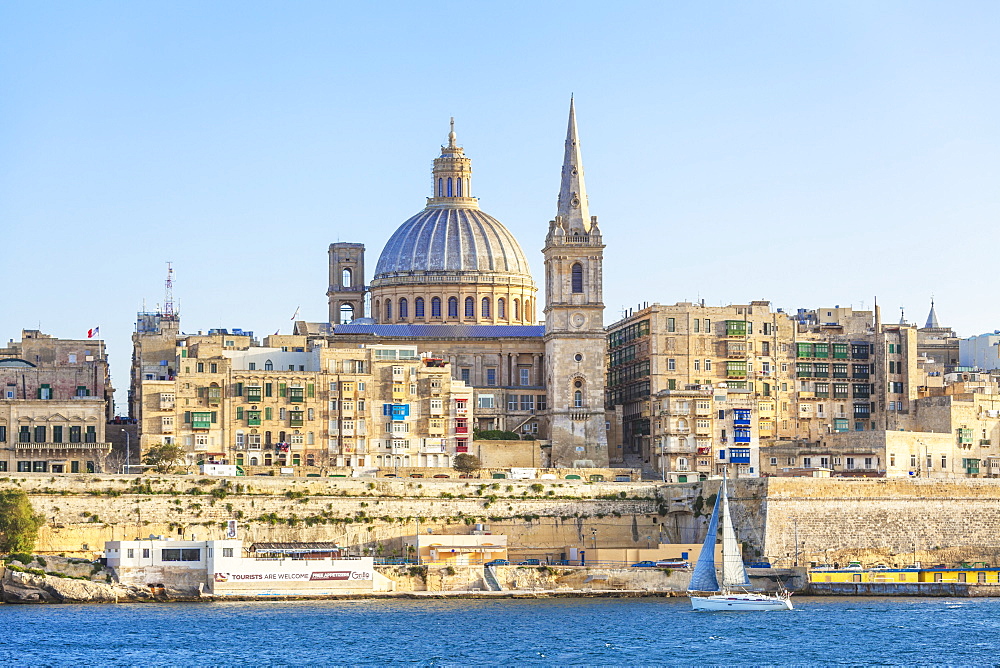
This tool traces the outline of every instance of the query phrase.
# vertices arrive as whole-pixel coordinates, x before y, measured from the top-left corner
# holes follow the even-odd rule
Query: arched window
[[[438,182],[438,189],[437,187],[438,192],[437,193],[438,197],[442,197],[443,195],[443,179],[439,177]]]
[[[415,316],[420,318],[424,317],[425,303],[423,297],[419,297],[415,299]]]
[[[408,302],[406,298],[401,298],[399,301],[399,318],[404,319],[408,317]]]
[[[448,317],[453,318],[458,318],[458,301],[456,297],[450,297],[448,301]]]
[[[250,466],[257,466],[259,461],[257,457],[250,457]]]
[[[274,369],[273,368],[273,364],[272,360],[269,359],[265,361],[264,369],[269,371]]]
[[[581,390],[575,390],[574,393],[574,408],[583,408],[583,396]]]
[[[453,196],[453,181],[452,177],[449,177],[447,181],[447,194],[448,198]]]
[[[352,271],[349,267],[342,270],[342,287],[352,287]]]
[[[393,316],[392,309],[392,300],[387,299],[385,303],[385,314],[386,322],[390,322]]]
[[[516,321],[520,320],[520,303],[518,299],[513,299],[513,319]]]
[[[349,323],[354,320],[354,307],[350,304],[342,304],[340,307],[340,323],[345,324]]]
[[[484,318],[490,318],[491,305],[489,297],[484,297],[481,301],[481,316]]]
[[[437,318],[441,317],[441,299],[438,297],[433,297],[431,303],[431,316]]]
[[[524,304],[524,319],[529,322],[533,321],[532,320],[531,305],[531,299],[525,299]]]
[[[572,293],[583,293],[583,266],[579,263],[574,263],[571,270],[572,274],[571,282],[572,284]]]
[[[471,297],[467,297],[465,301],[465,316],[469,318],[475,318],[474,307],[474,299]]]
[[[463,179],[460,178],[456,180],[457,182],[457,196],[462,198],[463,194]]]
[[[497,301],[497,317],[501,319],[506,319],[506,303],[504,298],[499,298]]]
[[[376,300],[374,306],[374,318],[377,322],[379,320],[381,308],[380,309],[381,303],[379,300]]]

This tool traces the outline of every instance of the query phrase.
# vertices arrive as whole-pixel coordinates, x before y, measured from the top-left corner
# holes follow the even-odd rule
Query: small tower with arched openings
[[[364,316],[365,295],[367,288],[365,283],[364,262],[365,245],[356,243],[337,242],[329,246],[329,288],[327,293],[329,308],[329,319],[332,324],[342,324]]]

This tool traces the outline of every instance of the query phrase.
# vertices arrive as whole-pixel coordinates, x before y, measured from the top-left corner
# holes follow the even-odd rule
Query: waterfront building
[[[104,560],[119,583],[130,585],[143,585],[195,596],[205,593],[219,597],[234,596],[319,596],[333,594],[356,594],[395,590],[395,583],[374,570],[373,557],[349,556],[335,545],[327,543],[308,543],[252,544],[245,548],[241,540],[173,540],[152,536],[145,540],[111,541],[105,543]]]
[[[420,354],[416,345],[366,345],[360,348],[328,348],[322,339],[311,341],[303,335],[272,335],[259,346],[250,332],[214,330],[205,335],[180,336],[176,341],[176,355],[169,365],[176,370],[172,380],[149,379],[141,382],[142,409],[141,438],[143,451],[164,443],[181,445],[185,452],[185,463],[213,462],[235,465],[247,473],[258,467],[304,468],[318,472],[319,468],[450,467],[455,454],[467,452],[475,413],[472,389],[452,377],[446,361]]]
[[[4,394],[0,397],[0,472],[71,473],[100,472],[105,470],[113,447],[106,436],[106,425],[113,415],[113,394],[103,340],[97,339],[58,339],[37,330],[23,330],[20,342],[10,341],[6,348],[0,348],[0,385]],[[116,462],[110,462],[112,470],[118,467]]]

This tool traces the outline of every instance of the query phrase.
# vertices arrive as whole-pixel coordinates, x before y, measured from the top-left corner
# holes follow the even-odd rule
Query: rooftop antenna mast
[[[163,308],[163,316],[167,319],[175,319],[177,314],[175,312],[173,296],[173,275],[172,262],[167,262],[168,267],[167,276],[165,283],[165,296]]]

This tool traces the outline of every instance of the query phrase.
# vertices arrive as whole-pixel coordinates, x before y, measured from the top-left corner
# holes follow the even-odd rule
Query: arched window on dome
[[[571,287],[572,293],[583,293],[583,266],[579,263],[573,263],[571,271]]]
[[[481,318],[490,318],[491,306],[489,297],[483,297],[481,301]]]
[[[532,320],[532,314],[531,310],[532,304],[530,299],[524,299],[524,319],[529,322],[533,321]]]
[[[498,298],[497,303],[497,317],[500,319],[506,319],[506,302],[504,298]]]
[[[437,318],[441,317],[441,300],[438,296],[431,299],[431,316]]]
[[[373,318],[378,322],[380,317],[381,305],[380,300],[376,300],[374,304],[374,309]]]
[[[475,309],[474,299],[471,297],[467,297],[465,301],[465,317],[470,318],[475,318]]]
[[[583,396],[581,390],[574,390],[574,408],[583,408]]]
[[[457,191],[457,196],[462,198],[463,194],[463,179],[459,178],[460,179],[456,179]]]
[[[520,320],[520,301],[516,297],[513,301],[513,318],[516,322]]]
[[[352,270],[349,268],[344,268],[342,272],[342,287],[352,287]]]
[[[443,195],[443,179],[439,177],[438,179],[438,183],[437,192],[438,197],[442,197]]]
[[[349,304],[342,304],[340,307],[340,323],[345,324],[349,323],[354,320],[354,309],[353,305]]]
[[[386,322],[390,322],[393,316],[392,309],[392,301],[388,298],[385,303],[385,314]]]
[[[399,319],[404,319],[408,317],[408,302],[406,298],[400,298],[398,307],[399,313]]]
[[[424,317],[425,305],[425,300],[421,297],[417,297],[415,300],[415,317],[422,318]]]
[[[452,198],[453,194],[453,181],[452,177],[448,177],[447,182],[447,196]]]
[[[450,297],[448,301],[448,318],[458,318],[458,301],[456,297]]]

